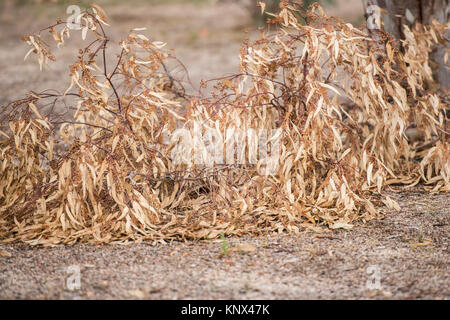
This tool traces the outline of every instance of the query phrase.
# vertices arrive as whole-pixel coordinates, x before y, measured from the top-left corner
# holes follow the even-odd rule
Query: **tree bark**
[[[392,34],[398,39],[404,38],[401,26],[405,24],[411,27],[414,23],[430,24],[434,18],[440,23],[444,24],[449,22],[450,18],[450,0],[362,0],[366,9],[372,5],[376,5],[390,14],[381,14],[384,30]],[[450,68],[449,63],[444,63],[445,48],[441,46],[436,46],[430,56],[431,60],[436,63],[431,63],[435,79],[440,85],[441,89],[450,90]],[[450,40],[450,30],[446,35],[446,39]]]

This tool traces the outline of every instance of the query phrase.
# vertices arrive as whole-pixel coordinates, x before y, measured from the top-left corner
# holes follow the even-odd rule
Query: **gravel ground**
[[[225,239],[229,249],[223,254],[222,241],[175,242],[166,244],[135,243],[127,245],[115,245],[101,246],[88,244],[62,245],[51,248],[39,248],[21,244],[9,244],[0,246],[0,298],[5,299],[450,299],[449,254],[450,209],[450,194],[425,194],[420,188],[390,196],[401,204],[402,211],[365,224],[359,223],[351,230],[340,230],[319,234],[306,231],[298,236],[283,234]],[[76,287],[77,268],[79,268],[80,288]]]

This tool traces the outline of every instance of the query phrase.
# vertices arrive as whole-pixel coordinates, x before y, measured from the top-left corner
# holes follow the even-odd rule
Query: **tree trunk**
[[[381,14],[383,20],[384,30],[392,34],[398,39],[402,39],[404,36],[402,30],[402,25],[405,24],[411,26],[415,23],[430,24],[434,18],[440,23],[444,24],[449,22],[450,18],[450,0],[362,0],[367,11],[370,6],[375,5],[389,13],[390,14]],[[440,85],[441,89],[450,89],[450,70],[449,63],[444,63],[445,48],[441,46],[437,46],[430,55],[431,60],[435,62],[430,64],[433,70],[435,79]],[[446,39],[450,40],[450,30],[446,35]]]

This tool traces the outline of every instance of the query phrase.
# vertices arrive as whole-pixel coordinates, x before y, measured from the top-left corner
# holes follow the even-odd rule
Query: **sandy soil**
[[[352,230],[341,230],[323,234],[305,232],[298,236],[282,234],[253,238],[247,237],[225,240],[230,248],[242,248],[223,255],[222,241],[159,244],[137,243],[124,246],[99,246],[83,244],[50,248],[32,248],[23,244],[0,245],[0,299],[112,299],[320,299],[450,299],[449,247],[450,217],[450,194],[429,195],[419,188],[392,195],[401,205],[402,211],[382,219],[358,225]],[[148,32],[153,38],[167,42],[188,68],[195,88],[200,80],[223,75],[237,70],[240,42],[246,36],[241,32],[251,24],[247,12],[233,3],[197,6],[192,4],[120,6],[106,7],[112,22],[109,33],[114,41],[120,40],[132,27],[148,27]],[[57,52],[58,61],[48,70],[40,73],[34,60],[23,61],[27,48],[20,40],[21,34],[44,27],[58,16],[64,16],[64,7],[29,13],[26,9],[15,9],[9,14],[0,14],[0,105],[22,96],[30,89],[38,91],[49,88],[64,90],[69,83],[67,66],[74,58],[72,54],[74,48],[83,43],[79,37]],[[340,1],[345,5],[332,10],[350,21],[360,19],[360,0]],[[77,289],[67,285],[74,273],[70,266],[80,269],[81,288]],[[379,275],[380,289],[371,290],[367,282],[373,280],[378,274],[367,274],[368,269],[372,264]]]

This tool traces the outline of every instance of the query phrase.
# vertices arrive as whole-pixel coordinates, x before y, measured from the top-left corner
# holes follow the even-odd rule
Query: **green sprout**
[[[228,246],[225,236],[224,232],[221,232],[221,235],[220,235],[222,242],[221,244],[222,252],[223,255],[227,254],[228,250]]]

